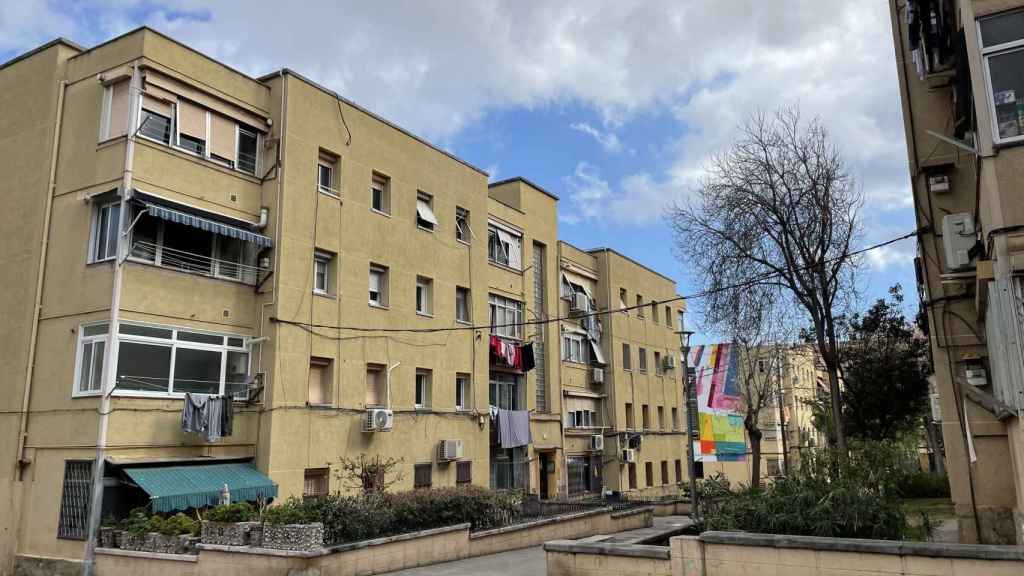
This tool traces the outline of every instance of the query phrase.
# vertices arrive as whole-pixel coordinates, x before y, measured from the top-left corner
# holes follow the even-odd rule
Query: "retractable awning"
[[[592,352],[593,356],[592,357],[594,363],[601,365],[605,365],[606,363],[599,343],[591,339],[589,342]]]
[[[188,211],[188,206],[170,206],[168,202],[155,199],[146,194],[137,192],[135,196],[147,209],[147,213],[153,217],[176,223],[185,225],[223,236],[233,238],[252,243],[260,247],[273,247],[272,238],[244,229],[245,223],[241,221],[236,225],[221,221],[206,215],[202,215]]]
[[[417,214],[419,218],[435,226],[438,224],[437,219],[428,202],[422,199],[417,199]]]
[[[247,463],[225,463],[217,464],[147,467],[127,467],[123,470],[140,488],[150,495],[152,512],[165,512],[216,505],[224,484],[228,486],[232,502],[276,498],[278,491],[277,485],[269,478]]]

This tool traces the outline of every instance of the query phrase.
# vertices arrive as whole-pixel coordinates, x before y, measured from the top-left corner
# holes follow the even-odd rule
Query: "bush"
[[[136,535],[140,535],[149,531],[149,514],[145,508],[135,508],[130,511],[128,516],[120,523],[121,529]]]
[[[180,512],[163,520],[160,532],[166,535],[198,535],[200,526],[198,521]]]
[[[950,498],[950,489],[948,477],[943,475],[918,471],[904,475],[897,480],[897,489],[901,497],[906,498]]]
[[[300,498],[292,497],[285,502],[276,506],[270,507],[264,510],[263,517],[264,522],[274,525],[297,524],[305,524],[319,521],[319,518],[305,504]]]
[[[230,504],[217,506],[208,510],[203,519],[214,522],[231,523],[253,521],[257,520],[257,514],[252,505],[247,502],[238,502]]]

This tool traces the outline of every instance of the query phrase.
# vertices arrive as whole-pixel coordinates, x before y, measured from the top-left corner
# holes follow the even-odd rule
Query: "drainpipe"
[[[63,105],[67,82],[62,79],[59,83],[55,124],[54,129],[43,224],[41,234],[41,248],[33,308],[28,352],[18,439],[18,448],[15,454],[17,477],[20,480],[25,467],[30,464],[24,453],[27,435],[28,417],[34,372],[38,329],[41,314],[42,292],[47,261],[52,206],[55,189],[55,180],[63,114]]]
[[[132,76],[130,81],[127,131],[118,220],[120,231],[117,237],[117,250],[114,264],[109,326],[103,367],[95,461],[93,468],[92,491],[83,575],[89,576],[93,575],[96,541],[102,509],[105,455],[111,401],[110,397],[116,385],[116,368],[118,353],[117,337],[120,319],[120,307],[123,279],[123,267],[128,251],[126,242],[127,232],[126,225],[129,212],[129,201],[133,191],[133,164],[135,144],[135,128],[138,124],[138,117],[140,109],[140,75],[137,63],[132,65]]]

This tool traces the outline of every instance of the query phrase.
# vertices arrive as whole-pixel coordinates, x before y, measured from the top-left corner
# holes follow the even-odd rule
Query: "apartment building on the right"
[[[890,0],[890,11],[918,234],[917,270],[920,296],[926,306],[946,462],[962,542],[1024,543],[1024,432],[1020,420],[1024,405],[1024,198],[1024,37],[1024,0]]]

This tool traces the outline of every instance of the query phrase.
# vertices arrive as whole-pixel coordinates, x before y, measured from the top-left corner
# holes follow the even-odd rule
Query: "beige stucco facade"
[[[547,498],[568,494],[570,487],[567,455],[597,457],[604,471],[596,488],[677,493],[675,461],[685,462],[677,318],[685,309],[671,280],[608,249],[581,251],[558,241],[557,196],[521,178],[489,184],[487,174],[288,69],[257,79],[241,73],[145,27],[90,49],[59,40],[1,66],[0,146],[12,163],[1,192],[9,208],[0,218],[10,241],[0,247],[5,267],[1,366],[7,376],[0,408],[0,574],[11,572],[16,556],[78,561],[83,557],[89,482],[101,437],[107,487],[103,512],[118,513],[119,469],[134,464],[251,461],[278,486],[279,498],[302,495],[314,488],[343,491],[340,461],[363,453],[397,460],[395,489],[468,484],[524,489]],[[559,278],[571,261],[587,271],[597,313],[619,307],[618,290],[658,302],[658,321],[632,312],[603,317],[604,384],[594,386],[590,364],[563,361],[561,333],[571,320]],[[182,391],[237,395],[233,433],[212,443],[181,430]],[[500,449],[490,406],[530,411],[531,443],[518,449]],[[493,332],[516,344],[532,344],[537,366],[527,371],[495,361],[490,340]],[[599,431],[566,426],[568,398],[598,399],[601,411]],[[643,436],[635,489],[630,487],[620,445],[628,428]],[[647,349],[649,371],[622,369],[621,344]],[[364,432],[368,406],[392,411],[389,431]],[[441,440],[462,440],[459,462],[439,459]],[[494,314],[517,319],[518,331],[506,334]],[[653,353],[675,358],[675,369],[658,370]],[[634,405],[636,423],[626,426],[625,402]],[[606,438],[603,451],[590,448],[594,432]],[[649,406],[651,425],[641,427],[641,405]],[[662,482],[661,461],[668,464],[670,481]],[[658,477],[646,484],[646,462]]]
[[[1021,31],[1016,11],[1024,7],[1024,2],[1012,0],[964,0],[952,2],[950,15],[943,19],[954,41],[962,32],[965,48],[918,72],[907,25],[906,3],[890,2],[897,63],[918,234],[919,291],[927,309],[947,468],[963,541],[993,543],[1023,542],[1024,528],[1024,443],[1019,418],[1024,402],[1024,375],[1021,370],[1020,309],[1021,240],[1020,225],[1024,223],[1024,205],[1019,198],[1024,160],[1017,109],[1011,118],[1006,109],[1019,101],[1005,71],[1019,70],[1019,64],[1004,68],[1019,51],[1020,34],[982,39],[981,27],[1010,23],[1007,31]]]

